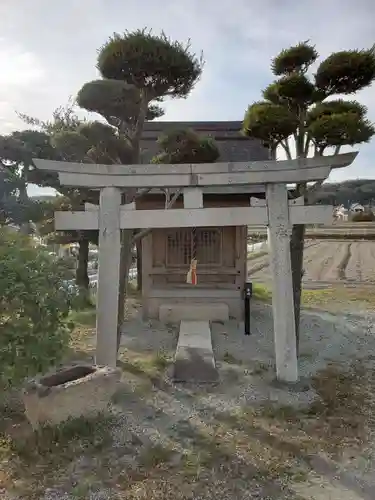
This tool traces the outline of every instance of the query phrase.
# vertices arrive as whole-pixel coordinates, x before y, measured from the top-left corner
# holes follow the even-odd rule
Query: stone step
[[[216,367],[211,338],[211,331],[209,321],[188,321],[182,320],[180,326],[179,337],[175,356],[174,365],[173,377],[176,382],[207,383],[212,383],[218,381],[218,372]]]

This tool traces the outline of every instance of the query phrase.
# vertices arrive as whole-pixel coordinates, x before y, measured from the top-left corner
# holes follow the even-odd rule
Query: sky
[[[370,48],[375,42],[375,2],[371,0],[293,0],[238,0],[231,2],[220,0],[23,0],[0,0],[0,15],[2,27],[0,37],[0,135],[25,127],[16,114],[16,110],[44,120],[50,118],[54,109],[67,103],[70,96],[74,97],[85,82],[95,79],[99,76],[95,67],[98,48],[114,33],[146,27],[157,33],[163,30],[167,35],[182,42],[190,39],[192,49],[198,53],[202,50],[206,61],[202,77],[188,98],[166,103],[164,120],[242,120],[247,106],[261,97],[261,91],[273,78],[270,68],[270,61],[281,49],[308,39],[315,45],[322,59],[334,51],[356,48]],[[331,174],[330,181],[361,178],[375,178],[375,139],[370,143],[357,148],[360,153],[352,166]],[[356,98],[368,107],[368,117],[375,122],[375,85],[358,93]]]

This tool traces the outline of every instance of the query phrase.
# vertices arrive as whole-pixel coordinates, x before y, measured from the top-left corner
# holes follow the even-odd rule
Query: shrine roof
[[[172,130],[185,129],[192,129],[199,134],[206,136],[211,136],[216,142],[220,153],[219,162],[232,162],[265,160],[269,159],[268,149],[264,147],[260,141],[246,137],[241,133],[242,125],[241,121],[207,121],[202,122],[196,121],[154,121],[152,122],[146,122],[142,135],[141,144],[141,157],[142,163],[149,163],[152,157],[160,152],[157,140],[159,136]]]

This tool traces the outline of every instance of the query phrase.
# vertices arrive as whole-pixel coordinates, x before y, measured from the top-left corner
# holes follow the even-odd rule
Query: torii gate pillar
[[[288,382],[296,382],[298,378],[298,371],[296,345],[296,338],[294,306],[291,264],[290,241],[291,224],[289,218],[288,192],[286,184],[268,184],[266,192],[269,222],[268,231],[270,255],[270,263],[272,274],[272,300],[276,367],[277,379]]]
[[[96,363],[99,365],[104,365],[116,367],[117,357],[117,335],[119,304],[119,285],[121,244],[120,229],[120,220],[121,190],[115,187],[104,187],[100,193],[99,218],[99,257],[97,299],[96,332]]]

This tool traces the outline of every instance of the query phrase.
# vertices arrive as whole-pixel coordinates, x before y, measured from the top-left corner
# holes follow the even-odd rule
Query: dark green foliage
[[[9,165],[9,163],[16,163],[21,162],[24,156],[22,143],[13,136],[13,134],[5,136],[0,136],[0,157],[1,161]]]
[[[278,143],[292,134],[296,132],[299,123],[297,117],[287,108],[289,107],[266,102],[257,102],[248,107],[243,122],[243,130],[245,134],[260,140],[267,144],[272,143]]]
[[[314,121],[314,120],[326,115],[349,113],[354,113],[360,118],[364,118],[367,112],[367,107],[358,102],[353,100],[351,101],[346,101],[341,99],[338,99],[319,103],[309,110],[308,117],[308,122]]]
[[[202,70],[202,60],[190,52],[190,44],[184,45],[177,41],[172,41],[163,33],[156,35],[144,29],[131,32],[126,32],[122,35],[116,33],[103,45],[99,51],[97,67],[103,78],[119,80],[134,85],[138,88],[146,90],[151,99],[161,96],[186,97],[200,77]]]
[[[132,84],[119,80],[101,79],[103,80],[95,80],[84,84],[78,93],[77,97],[77,101],[80,106],[88,111],[97,112],[105,117],[114,117],[127,120],[131,116],[136,116],[139,111],[140,97],[138,89]]]
[[[25,215],[22,204],[18,201],[17,191],[19,182],[17,177],[9,170],[3,167],[0,167],[0,225],[7,224],[13,224],[17,225],[22,224],[25,220]]]
[[[375,57],[373,49],[369,50],[354,50],[337,52],[332,54],[321,63],[315,75],[315,81],[317,88],[323,91],[328,95],[337,94],[349,94],[354,93],[371,84],[375,79]]]
[[[112,127],[104,123],[97,121],[84,123],[78,128],[78,132],[83,136],[89,141],[90,145],[108,144],[112,141],[117,138],[116,134],[116,130]]]
[[[367,86],[375,80],[375,50],[356,50],[334,53],[321,63],[316,74],[314,83],[306,75],[307,68],[319,57],[314,47],[306,42],[284,50],[274,59],[272,67],[275,74],[283,76],[272,83],[262,92],[265,101],[253,103],[246,111],[243,126],[244,133],[251,137],[257,138],[268,144],[275,151],[279,143],[290,156],[288,138],[296,139],[297,156],[306,156],[313,145],[317,154],[323,154],[326,148],[357,144],[369,141],[375,132],[373,124],[366,119],[366,107],[355,101],[344,101],[340,99],[325,102],[325,98],[335,93],[351,94]]]
[[[80,106],[85,109],[92,112],[96,112],[103,116],[111,125],[121,128],[121,122],[124,121],[129,125],[134,126],[137,120],[140,110],[141,101],[139,89],[133,85],[119,80],[101,79],[103,80],[96,80],[86,83],[80,90],[77,96],[77,101]],[[149,104],[146,116],[146,120],[151,120],[163,116],[164,110],[156,104]]]
[[[326,114],[311,122],[308,128],[309,133],[313,136],[316,144],[321,148],[332,146],[353,145],[368,142],[375,133],[375,129],[372,123],[368,120],[364,120],[360,118],[354,113]]]
[[[61,131],[54,134],[51,138],[51,142],[53,146],[56,150],[61,159],[65,161],[76,161],[81,162],[85,160],[87,152],[91,145],[87,138],[83,135],[76,131]]]
[[[19,196],[20,188],[22,188],[24,184],[17,174],[10,169],[0,166],[0,226],[11,224],[18,226],[26,224],[30,221],[38,221],[42,219],[44,203],[28,198],[22,198]],[[32,229],[30,225],[30,230]]]
[[[0,159],[2,163],[18,177],[20,182],[19,188],[24,190],[28,181],[29,170],[33,167],[33,158],[56,159],[56,155],[50,142],[50,138],[46,133],[34,130],[24,130],[15,132],[6,136],[0,136]]]
[[[24,378],[44,371],[50,366],[60,361],[69,340],[69,329],[65,320],[69,312],[70,294],[64,285],[65,280],[71,277],[63,263],[53,258],[41,248],[34,247],[30,238],[11,232],[6,228],[0,228],[0,288],[1,292],[0,307],[0,387],[18,386]]]
[[[314,46],[310,45],[307,40],[306,42],[302,42],[294,46],[287,49],[283,49],[272,61],[271,65],[272,71],[275,75],[283,75],[295,72],[306,72],[309,67],[315,62],[318,57],[318,54]]]
[[[275,104],[289,104],[290,106],[303,105],[306,103],[312,103],[315,95],[315,87],[304,74],[293,73],[295,74],[286,75],[272,83],[263,91],[263,97],[267,100]]]
[[[56,183],[57,175],[40,173],[34,169],[33,158],[54,159],[60,159],[56,151],[51,144],[49,135],[44,132],[33,130],[24,130],[15,132],[7,136],[0,136],[0,158],[3,164],[6,164],[6,168],[14,174],[18,180],[19,197],[21,202],[26,203],[28,198],[26,190],[26,187],[29,182],[39,184],[39,179],[47,179]]]
[[[148,111],[146,115],[146,121],[151,121],[157,118],[159,118],[163,116],[164,114],[164,110],[159,106],[155,104],[150,104],[148,108]]]
[[[130,156],[130,149],[126,140],[119,137],[116,129],[100,122],[86,122],[75,131],[62,131],[57,133],[52,136],[51,141],[61,157],[66,161],[73,161],[77,162],[107,164],[120,163],[125,164],[129,162]],[[85,194],[87,190],[81,189]]]
[[[215,162],[219,156],[219,151],[215,142],[211,137],[202,137],[189,128],[184,130],[175,130],[160,137],[158,142],[162,150],[161,153],[152,159],[152,163],[208,163]]]
[[[23,155],[22,159],[22,163],[32,164],[32,159],[35,158],[49,159],[54,157],[54,152],[50,142],[50,138],[47,133],[35,130],[25,130],[13,132],[12,136],[19,142],[22,148],[19,153]]]
[[[26,188],[28,182],[34,182],[35,171],[34,173],[33,158],[54,159],[59,159],[50,142],[49,136],[44,132],[33,130],[23,130],[14,132],[7,136],[0,137],[0,158],[3,163],[7,165],[7,169],[13,173],[18,178],[19,199],[25,204],[28,198]]]
[[[90,122],[86,120],[80,120],[74,112],[74,107],[69,107],[55,110],[53,122],[43,122],[27,117],[29,123],[35,122],[42,128],[43,132],[36,132],[41,137],[45,137],[49,140],[45,142],[45,157],[67,161],[108,164],[126,162],[128,149],[124,141],[120,141],[117,132],[114,128],[99,122]],[[58,197],[43,207],[42,215],[38,220],[37,228],[40,234],[52,242],[63,244],[74,242],[79,242],[79,256],[76,277],[77,283],[81,288],[83,298],[88,288],[87,261],[88,242],[98,243],[98,231],[55,231],[54,222],[54,210],[62,208],[61,198],[65,199],[69,209],[82,210],[85,202],[98,203],[98,193],[87,189],[77,189],[60,185],[58,175],[31,167],[27,176],[27,181],[32,182],[40,186],[54,188],[64,196]],[[32,157],[44,157],[36,151]]]
[[[319,147],[324,149],[329,146],[353,145],[369,141],[375,132],[375,129],[372,123],[366,119],[367,108],[363,105],[356,101],[346,101],[339,99],[320,103],[309,110],[307,117],[307,129]]]

